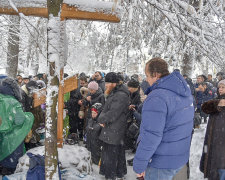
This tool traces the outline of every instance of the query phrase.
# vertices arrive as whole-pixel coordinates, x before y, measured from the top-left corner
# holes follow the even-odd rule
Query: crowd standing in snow
[[[124,179],[127,172],[127,165],[133,166],[139,180],[143,179],[150,180],[189,179],[189,154],[193,128],[199,128],[200,123],[206,123],[209,118],[200,165],[200,169],[208,179],[215,180],[224,178],[225,166],[224,144],[225,110],[225,74],[221,72],[217,73],[217,80],[212,80],[212,75],[208,74],[208,78],[204,75],[198,75],[196,83],[186,75],[181,75],[178,69],[169,74],[167,62],[159,58],[154,58],[147,62],[145,69],[146,78],[142,79],[139,75],[133,74],[130,78],[123,73],[110,72],[106,74],[98,71],[89,77],[84,73],[79,74],[79,87],[64,96],[64,107],[65,111],[64,124],[64,142],[71,145],[78,144],[86,147],[91,153],[92,163],[99,165],[99,173],[107,179],[114,180]],[[45,104],[34,108],[32,95],[37,90],[46,88],[47,78],[45,74],[38,74],[32,77],[18,75],[15,80],[4,75],[0,75],[0,175],[6,175],[14,173],[18,160],[24,153],[24,148],[28,150],[43,145],[43,133],[45,121]],[[134,158],[126,161],[125,150],[130,150],[135,154]],[[65,74],[65,78],[69,75]]]

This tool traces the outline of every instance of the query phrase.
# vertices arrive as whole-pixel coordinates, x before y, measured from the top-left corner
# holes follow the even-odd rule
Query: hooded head
[[[96,118],[100,113],[102,109],[102,104],[100,103],[94,103],[96,104],[92,105],[91,110],[92,114],[92,118]]]
[[[39,89],[38,83],[35,81],[32,80],[30,81],[26,84],[26,87],[29,93],[33,92],[35,89]]]
[[[15,80],[11,78],[6,78],[4,79],[3,79],[0,85],[0,93],[7,95],[13,96],[19,101],[23,100],[22,99],[21,91],[20,88]]]

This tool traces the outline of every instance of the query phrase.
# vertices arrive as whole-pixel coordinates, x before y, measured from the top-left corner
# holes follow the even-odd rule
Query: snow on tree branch
[[[12,2],[17,8],[22,7],[47,7],[47,0],[0,0],[0,7],[9,8],[13,7],[11,6]]]

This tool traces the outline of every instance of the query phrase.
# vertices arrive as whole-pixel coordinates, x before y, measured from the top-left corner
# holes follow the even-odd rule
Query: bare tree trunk
[[[192,59],[188,53],[185,53],[183,57],[182,62],[181,70],[182,74],[184,74],[190,77],[192,75],[192,71],[193,67]]]
[[[33,33],[31,34],[30,34],[28,42],[29,44],[27,52],[27,56],[25,66],[26,64],[26,68],[29,68],[29,74],[34,75],[36,75],[38,71],[39,65],[39,50],[38,52],[39,36],[38,38],[39,34],[37,32],[41,22],[41,20],[40,18],[37,22],[37,23],[33,29]]]
[[[57,164],[58,160],[57,143],[57,113],[56,109],[58,97],[58,93],[59,81],[57,75],[59,75],[59,64],[58,64],[60,56],[59,51],[60,53],[59,41],[57,41],[57,36],[60,36],[60,17],[58,17],[62,0],[47,0],[49,16],[48,31],[48,59],[49,71],[48,76],[47,99],[46,101],[47,105],[47,113],[45,133],[46,134],[45,145],[45,180],[59,179],[58,174]]]
[[[9,77],[15,78],[17,74],[18,64],[19,45],[19,41],[20,25],[20,18],[19,16],[15,16],[11,15],[9,19],[10,19],[10,23],[11,23],[9,27],[8,40],[8,45],[7,62],[6,73],[7,73]]]

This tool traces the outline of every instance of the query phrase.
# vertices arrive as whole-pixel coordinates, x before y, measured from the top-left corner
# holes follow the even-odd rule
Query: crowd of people
[[[110,72],[106,74],[102,72],[98,71],[89,77],[84,73],[79,74],[79,84],[78,88],[68,93],[68,97],[64,99],[64,108],[68,118],[64,120],[64,135],[65,143],[73,145],[82,142],[87,149],[91,152],[92,163],[100,166],[99,173],[109,180],[122,180],[127,173],[127,165],[133,166],[134,171],[137,173],[137,179],[156,180],[168,180],[176,178],[176,174],[184,168],[189,166],[189,159],[191,140],[194,128],[199,128],[201,123],[208,123],[200,167],[200,169],[209,180],[216,180],[224,176],[225,166],[225,156],[223,152],[225,147],[224,139],[225,135],[224,126],[225,128],[225,74],[222,72],[217,73],[216,79],[212,79],[212,75],[198,75],[196,82],[184,74],[183,76],[177,69],[170,73],[166,61],[159,58],[154,58],[146,63],[145,70],[146,78],[142,79],[139,75],[135,74],[129,77],[123,73]],[[0,76],[0,102],[4,100],[8,103],[8,95],[14,97],[21,105],[20,111],[27,113],[32,113],[34,117],[34,121],[21,137],[20,142],[16,147],[3,157],[0,156],[0,174],[4,175],[13,173],[16,167],[16,163],[23,153],[19,152],[24,143],[27,150],[42,145],[40,142],[40,136],[37,130],[44,126],[45,122],[45,104],[37,107],[33,108],[33,102],[32,95],[35,91],[46,87],[47,82],[47,78],[45,74],[39,74],[33,77],[23,77],[19,75],[14,79],[4,76]],[[126,160],[125,151],[130,149],[135,155],[133,159]],[[2,120],[0,114],[0,141],[3,136],[5,131],[1,131]],[[183,174],[182,180],[188,178],[189,174],[188,171]],[[15,158],[14,163],[10,163],[11,156]],[[24,114],[28,119],[29,114]],[[69,76],[65,73],[64,77]]]

